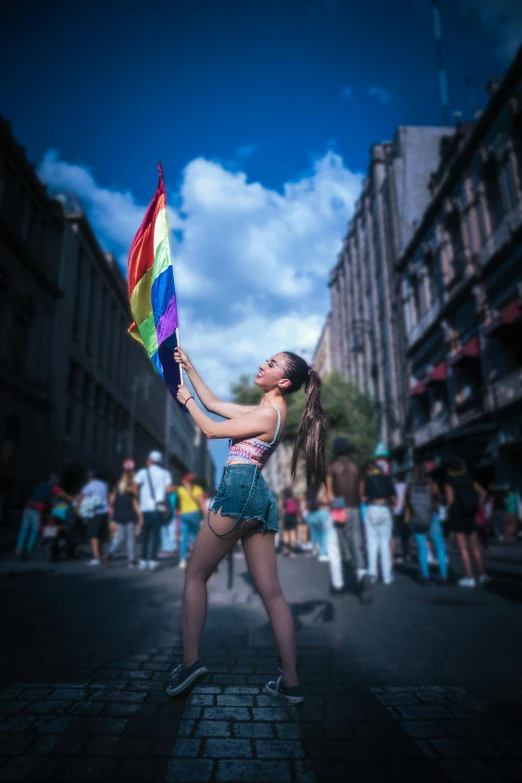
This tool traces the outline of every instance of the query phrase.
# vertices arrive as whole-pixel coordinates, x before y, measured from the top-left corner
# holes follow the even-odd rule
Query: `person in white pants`
[[[378,559],[380,561],[383,583],[389,585],[392,581],[391,539],[393,526],[391,507],[396,504],[395,487],[389,476],[384,475],[378,465],[374,464],[362,483],[361,491],[363,502],[367,504],[365,523],[369,573],[372,581],[376,581],[378,574]]]

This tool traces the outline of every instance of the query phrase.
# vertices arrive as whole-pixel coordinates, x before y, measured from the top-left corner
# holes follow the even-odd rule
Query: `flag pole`
[[[165,193],[166,220],[167,224],[167,238],[169,254],[169,257],[172,263],[172,256],[170,241],[170,233],[168,221],[167,203],[166,194],[166,189],[164,184],[162,163],[159,161],[158,166],[160,180],[163,185]],[[179,337],[179,330],[178,326],[175,330],[176,341],[178,348],[180,344]],[[183,369],[180,364],[180,376],[181,384],[185,385],[183,374]],[[173,267],[171,262],[171,267],[173,279],[174,281],[174,276]]]

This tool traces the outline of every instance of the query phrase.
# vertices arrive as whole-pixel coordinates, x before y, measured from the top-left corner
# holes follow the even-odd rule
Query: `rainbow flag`
[[[156,191],[130,249],[128,264],[128,288],[131,313],[134,321],[128,331],[136,339],[143,344],[155,368],[175,398],[177,394],[177,388],[181,381],[181,374],[179,366],[173,359],[173,351],[177,344],[178,313],[170,246],[166,202],[166,195],[161,164],[159,164],[159,183]]]

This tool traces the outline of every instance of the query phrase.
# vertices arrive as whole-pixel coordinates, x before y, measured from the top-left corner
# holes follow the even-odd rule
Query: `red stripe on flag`
[[[134,239],[129,253],[128,270],[128,284],[129,300],[136,285],[144,274],[154,264],[154,224],[158,213],[162,208],[166,207],[166,199],[164,185],[161,175],[157,190],[152,200],[142,223]]]

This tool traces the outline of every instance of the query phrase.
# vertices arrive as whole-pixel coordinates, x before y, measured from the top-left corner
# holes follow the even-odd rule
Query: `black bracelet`
[[[185,409],[188,413],[188,409],[187,407],[188,401],[192,400],[191,399],[195,401],[195,399],[192,395],[185,401],[184,406]]]

